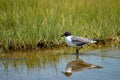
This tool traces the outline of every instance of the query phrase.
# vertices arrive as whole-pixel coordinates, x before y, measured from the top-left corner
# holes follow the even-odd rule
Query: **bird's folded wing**
[[[71,38],[73,43],[76,43],[85,44],[89,43],[93,40],[86,38],[75,36],[74,36]]]

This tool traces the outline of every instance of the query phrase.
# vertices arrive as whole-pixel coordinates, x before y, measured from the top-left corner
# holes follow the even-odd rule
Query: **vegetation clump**
[[[112,38],[116,38],[119,43],[120,39],[119,37],[120,35],[120,0],[114,1],[116,0],[0,0],[0,49],[13,50],[30,49],[34,49],[37,47],[41,48],[54,47],[61,45],[63,43],[63,39],[60,38],[60,36],[63,32],[67,31],[71,31],[74,35],[76,35],[84,37],[102,39]]]

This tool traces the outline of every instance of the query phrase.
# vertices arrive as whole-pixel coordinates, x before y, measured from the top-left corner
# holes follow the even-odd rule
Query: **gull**
[[[82,48],[84,44],[85,45],[91,43],[95,43],[99,40],[88,39],[90,38],[85,38],[77,36],[74,36],[70,33],[72,32],[67,31],[62,35],[61,36],[61,37],[65,36],[65,40],[67,45],[70,46],[71,46],[76,48],[76,54],[79,54],[79,48]]]

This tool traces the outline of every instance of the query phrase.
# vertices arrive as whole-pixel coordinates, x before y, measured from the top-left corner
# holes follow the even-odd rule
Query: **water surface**
[[[17,53],[13,53],[7,54],[1,53],[0,56],[0,79],[3,80],[69,80],[67,79],[72,80],[120,80],[120,67],[119,69],[120,63],[120,50],[111,48],[109,49],[101,49],[89,52],[85,52],[77,56],[73,53],[67,53],[63,54],[59,53],[54,53],[54,51],[49,53],[48,51],[47,54],[44,50],[44,52],[32,52],[24,53],[26,52]],[[71,75],[70,76],[66,76],[63,72],[65,71],[67,64],[76,60],[81,60],[89,64],[98,65],[104,68],[86,69],[85,69],[73,71]]]

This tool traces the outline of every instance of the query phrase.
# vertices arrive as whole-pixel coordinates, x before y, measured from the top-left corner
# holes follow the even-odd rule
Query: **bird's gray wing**
[[[73,43],[77,44],[79,46],[89,43],[93,40],[90,39],[81,37],[75,36],[74,36],[71,38]]]

